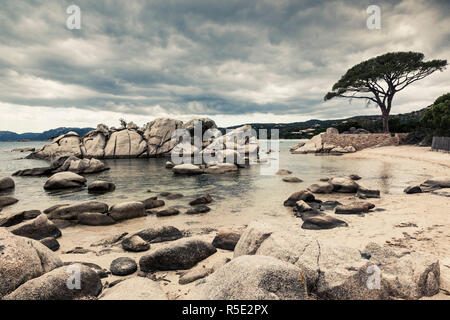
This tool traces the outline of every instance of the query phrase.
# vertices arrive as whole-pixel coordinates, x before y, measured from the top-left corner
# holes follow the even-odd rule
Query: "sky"
[[[170,117],[185,121],[199,117],[210,117],[221,127],[254,122],[292,122],[313,119],[335,119],[358,115],[379,114],[377,107],[358,99],[351,100],[336,99],[324,102],[323,97],[348,69],[359,62],[392,51],[415,51],[425,53],[425,59],[450,59],[450,0],[363,1],[273,0],[151,0],[147,1],[95,0],[64,1],[60,0],[30,1],[0,0],[0,131],[37,132],[58,127],[95,127],[99,122],[118,127],[120,118],[142,125],[158,117]],[[398,93],[394,98],[392,114],[416,110],[431,104],[439,95],[450,91],[450,70],[438,72]],[[381,28],[372,30],[367,27],[368,5],[378,5],[381,10]],[[78,5],[81,13],[81,29],[70,30],[67,26],[69,5]]]

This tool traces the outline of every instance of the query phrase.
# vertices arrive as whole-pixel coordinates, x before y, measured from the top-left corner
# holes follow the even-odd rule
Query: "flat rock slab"
[[[19,200],[13,197],[7,196],[0,196],[0,210],[5,207],[13,204],[17,203]]]
[[[177,240],[165,246],[154,251],[148,255],[142,256],[139,262],[141,271],[148,272],[155,270],[181,270],[190,269],[199,262],[205,259],[216,252],[218,250],[211,244],[201,240],[188,238],[189,239],[183,239]]]
[[[370,212],[368,211],[372,209],[376,206],[374,204],[367,202],[356,202],[351,204],[345,205],[340,205],[335,208],[335,213],[338,214],[358,214]]]
[[[327,215],[321,215],[319,216],[315,216],[309,217],[304,219],[304,223],[302,225],[302,229],[315,230],[328,229],[332,229],[338,227],[345,227],[349,225],[344,221]]]
[[[304,181],[296,177],[285,177],[281,180],[288,183],[300,183]]]
[[[159,283],[150,279],[143,277],[136,277],[124,280],[115,285],[111,288],[105,290],[102,294],[99,299],[102,300],[167,300],[166,296],[162,290]]]

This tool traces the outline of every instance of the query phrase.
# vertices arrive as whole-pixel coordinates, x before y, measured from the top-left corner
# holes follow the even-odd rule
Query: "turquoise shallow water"
[[[291,193],[317,182],[320,177],[341,176],[357,174],[363,177],[362,184],[368,187],[380,189],[382,193],[400,194],[408,182],[422,180],[428,177],[426,170],[417,170],[417,166],[409,166],[401,162],[394,162],[348,158],[335,156],[291,155],[288,148],[299,141],[280,141],[280,168],[291,170],[293,175],[305,181],[299,184],[281,182],[282,177],[274,175],[261,175],[259,165],[254,165],[237,173],[230,173],[222,175],[174,176],[172,172],[163,167],[167,159],[134,159],[104,160],[112,169],[99,174],[87,175],[88,182],[100,179],[114,182],[117,187],[115,192],[102,195],[89,195],[86,189],[50,193],[43,190],[46,177],[14,177],[16,184],[15,190],[4,194],[12,195],[20,200],[16,205],[4,209],[4,211],[15,211],[24,209],[44,209],[54,204],[90,200],[98,200],[112,204],[123,201],[143,200],[162,191],[179,192],[185,194],[184,198],[171,201],[170,205],[186,207],[186,203],[196,196],[207,192],[214,195],[216,208],[223,208],[224,212],[237,213],[253,208],[269,214],[274,210],[278,210],[283,199]],[[46,161],[20,159],[27,155],[22,153],[10,152],[13,148],[30,146],[37,147],[42,145],[46,142],[32,142],[22,143],[2,142],[0,146],[0,177],[10,175],[16,170],[48,165]],[[149,188],[155,193],[147,193]]]

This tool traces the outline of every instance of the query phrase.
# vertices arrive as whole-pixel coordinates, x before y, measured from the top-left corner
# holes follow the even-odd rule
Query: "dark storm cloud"
[[[241,115],[248,113],[299,114],[331,118],[346,116],[363,110],[358,102],[322,103],[323,96],[347,69],[357,62],[388,51],[411,50],[424,52],[427,58],[449,58],[449,5],[447,1],[318,1],[247,1],[165,0],[143,1],[75,1],[82,11],[82,30],[70,30],[65,27],[66,9],[73,1],[2,1],[0,12],[0,102],[13,105],[55,107],[72,107],[89,110],[126,112],[132,114],[153,114],[155,105],[169,114]],[[382,7],[382,30],[372,32],[366,28],[367,8],[372,3]],[[426,83],[437,92],[442,83],[437,81]],[[404,98],[401,102],[406,103],[411,100]]]

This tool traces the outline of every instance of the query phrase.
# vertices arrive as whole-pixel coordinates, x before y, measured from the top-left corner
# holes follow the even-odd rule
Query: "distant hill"
[[[18,134],[14,132],[8,131],[0,131],[0,141],[19,141],[23,140],[40,141],[46,141],[66,133],[73,131],[77,133],[81,136],[85,135],[88,131],[94,130],[94,128],[71,128],[62,127],[53,129],[40,133],[28,133]]]
[[[282,139],[299,139],[310,138],[313,136],[325,131],[328,127],[335,127],[341,132],[346,131],[351,127],[362,128],[372,132],[382,132],[382,119],[380,115],[369,115],[367,116],[357,116],[344,119],[324,120],[320,120],[314,119],[302,122],[284,123],[247,123],[258,132],[259,128],[268,130],[268,138],[270,138],[270,129],[279,129],[279,137]],[[414,130],[418,122],[424,114],[428,107],[412,112],[403,114],[393,115],[390,118],[390,131],[395,133],[402,132],[410,132]],[[225,129],[234,129],[243,125],[236,125]]]

